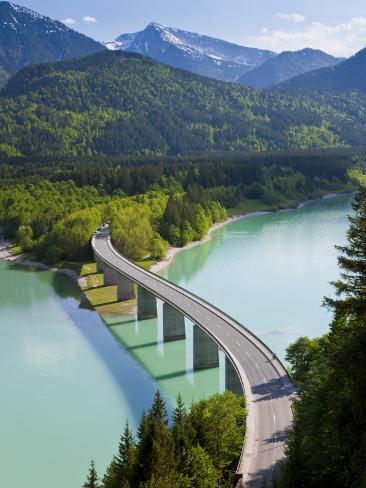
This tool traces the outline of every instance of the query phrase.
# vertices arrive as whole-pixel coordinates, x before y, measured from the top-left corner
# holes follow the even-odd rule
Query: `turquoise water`
[[[124,422],[128,419],[134,428],[142,410],[148,408],[157,387],[162,388],[170,409],[178,392],[182,392],[187,403],[223,389],[223,355],[220,356],[220,368],[192,373],[192,324],[186,322],[186,341],[163,343],[161,318],[138,322],[134,316],[107,315],[108,329],[95,312],[81,308],[78,289],[67,277],[57,274],[13,267],[0,262],[0,376],[1,380],[0,451],[0,487],[17,488],[24,486],[31,488],[78,488],[84,480],[91,458],[95,459],[98,470],[102,473],[115,451]],[[344,244],[351,197],[345,196],[311,203],[302,209],[234,222],[217,231],[207,243],[181,252],[164,274],[223,308],[255,332],[282,356],[287,345],[301,334],[318,335],[327,330],[330,316],[321,306],[322,296],[332,292],[328,282],[337,277],[335,244]]]
[[[310,202],[299,209],[260,216],[233,222],[213,233],[211,240],[201,245],[184,250],[177,254],[172,264],[161,274],[170,280],[196,293],[226,311],[259,336],[283,359],[287,345],[301,335],[318,336],[327,331],[331,315],[322,305],[323,297],[331,295],[333,291],[329,283],[338,277],[336,245],[344,245],[348,226],[348,214],[351,210],[352,194]]]
[[[79,308],[78,290],[73,287],[71,280],[58,274],[17,269],[0,262],[0,362],[1,384],[0,449],[0,486],[9,488],[30,487],[79,487],[84,480],[91,458],[95,458],[98,468],[104,469],[116,447],[124,422],[129,419],[132,424],[142,408],[148,406],[156,385],[126,352],[118,345],[96,313]]]
[[[180,391],[188,405],[193,400],[208,396],[223,389],[223,376],[217,368],[193,374],[189,332],[193,326],[187,322],[187,340],[163,344],[161,336],[161,325],[157,319],[138,322],[135,318],[115,315],[108,319],[113,324],[109,330],[95,312],[80,308],[79,291],[69,278],[55,273],[12,267],[0,261],[0,371],[1,377],[0,454],[0,487],[17,488],[24,486],[31,488],[78,488],[84,481],[91,459],[95,460],[99,472],[103,473],[116,450],[120,434],[127,419],[135,430],[143,409],[149,408],[155,391],[160,388],[166,397],[169,411],[174,405],[174,400]]]

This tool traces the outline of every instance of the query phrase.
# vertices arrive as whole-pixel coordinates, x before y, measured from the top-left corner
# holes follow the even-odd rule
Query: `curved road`
[[[150,291],[157,297],[174,307],[207,332],[227,354],[237,371],[244,389],[248,409],[246,439],[237,471],[238,479],[241,479],[242,486],[259,488],[263,486],[263,481],[270,485],[276,465],[284,456],[284,439],[286,431],[291,428],[293,419],[291,405],[295,389],[282,364],[274,355],[259,339],[233,319],[224,313],[197,296],[138,266],[126,259],[115,250],[111,242],[109,228],[106,226],[94,234],[91,242],[96,258],[114,269],[137,284]]]

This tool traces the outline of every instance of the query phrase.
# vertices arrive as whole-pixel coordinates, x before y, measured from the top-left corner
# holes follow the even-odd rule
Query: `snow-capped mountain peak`
[[[120,36],[113,42],[106,44],[109,49],[119,49],[144,54],[164,63],[208,76],[229,81],[235,81],[241,75],[275,55],[273,52],[245,47],[207,36],[180,29],[168,27],[156,22],[152,22],[142,31],[130,34],[124,34]]]
[[[61,22],[42,15],[28,8],[12,3],[4,1],[5,2],[0,2],[0,10],[1,14],[0,23],[0,28],[4,29],[6,28],[10,28],[16,31],[20,31],[30,25],[36,26],[42,23],[45,27],[45,31],[50,34],[56,31],[62,32],[69,29],[66,25]]]
[[[28,8],[12,3],[4,1],[0,3],[0,87],[13,74],[19,69],[30,64],[52,62],[97,52],[104,49],[101,44],[70,28],[61,22],[42,15]]]

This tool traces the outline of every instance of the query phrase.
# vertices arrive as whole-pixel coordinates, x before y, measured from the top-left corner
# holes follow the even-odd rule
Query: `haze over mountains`
[[[289,51],[285,51],[274,57],[268,60],[255,69],[243,75],[238,81],[253,87],[260,88],[268,88],[279,84],[297,76],[314,70],[339,64],[343,59],[334,57],[319,50],[307,48],[302,50],[293,52]]]
[[[12,75],[18,70],[30,64],[50,62],[69,59],[83,55],[91,54],[105,49],[103,45],[69,28],[63,23],[41,15],[27,8],[8,2],[0,2],[0,87]]]
[[[278,55],[274,52],[241,46],[221,40],[191,32],[164,26],[156,23],[151,23],[142,31],[131,34],[123,34],[114,41],[105,45],[110,49],[119,49],[146,55],[171,66],[188,70],[196,73],[225,81],[240,82],[259,88],[267,88],[278,84],[300,74],[339,63],[342,59],[336,58],[321,51],[308,48],[297,52],[284,52]]]
[[[366,49],[363,49],[350,58],[344,61],[336,66],[322,69],[305,74],[280,85],[283,90],[302,91],[314,91],[314,90],[327,92],[357,90],[366,92]]]

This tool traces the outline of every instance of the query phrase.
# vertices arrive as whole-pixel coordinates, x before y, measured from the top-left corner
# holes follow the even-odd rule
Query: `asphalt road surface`
[[[92,244],[96,257],[105,264],[115,269],[165,302],[170,304],[203,329],[216,341],[230,359],[237,371],[244,389],[248,409],[246,438],[237,472],[240,486],[261,488],[264,480],[269,487],[277,464],[284,456],[284,441],[286,432],[292,427],[293,418],[291,404],[295,393],[295,389],[284,367],[276,357],[257,337],[226,314],[197,296],[138,266],[126,259],[115,250],[111,242],[108,225],[94,233]]]

